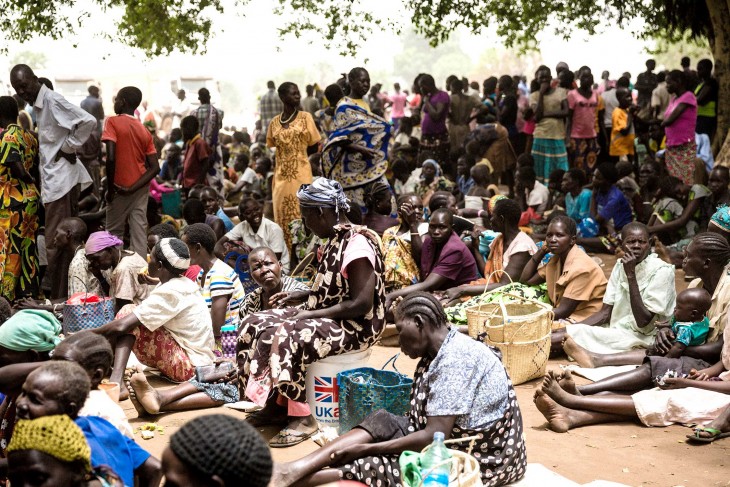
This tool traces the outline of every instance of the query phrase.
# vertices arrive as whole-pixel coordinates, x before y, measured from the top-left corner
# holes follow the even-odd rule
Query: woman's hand
[[[460,286],[453,288],[451,288],[445,291],[444,296],[444,301],[449,302],[460,299],[463,295],[464,289]]]
[[[689,379],[697,381],[709,381],[712,377],[710,373],[709,369],[696,370],[692,368],[688,376]]]
[[[621,259],[624,269],[625,273],[629,276],[635,276],[635,272],[636,266],[639,263],[638,260],[634,254],[630,252],[626,252],[624,256]]]
[[[315,312],[311,310],[299,310],[296,315],[292,316],[292,319],[297,320],[313,319],[319,317],[313,313]]]
[[[419,216],[417,212],[413,206],[410,202],[404,202],[399,208],[399,214],[404,222],[410,227],[408,228],[413,228],[417,226],[419,222]]]
[[[655,339],[654,348],[659,354],[664,355],[672,348],[674,341],[676,337],[671,328],[671,327],[659,327]]]
[[[683,388],[689,387],[692,385],[690,380],[683,378],[664,378],[664,384],[659,386],[661,389],[666,390],[682,389]]]

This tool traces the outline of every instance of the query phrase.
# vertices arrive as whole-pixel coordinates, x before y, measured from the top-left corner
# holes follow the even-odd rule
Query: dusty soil
[[[709,445],[696,446],[685,443],[684,438],[691,430],[685,427],[649,428],[630,422],[584,427],[561,435],[546,429],[544,419],[532,403],[532,395],[541,382],[537,380],[515,387],[523,415],[527,445],[528,462],[542,464],[554,471],[578,483],[586,483],[598,479],[613,481],[632,486],[689,487],[730,486],[730,438]],[[245,414],[225,408],[165,414],[154,418],[138,419],[134,409],[129,401],[124,401],[122,405],[134,427],[153,420],[163,427],[165,433],[150,440],[137,439],[142,446],[158,457],[166,446],[170,436],[187,421],[199,415],[215,413],[229,414],[243,418]],[[286,461],[299,458],[318,448],[311,440],[295,447],[273,450],[274,461]],[[378,346],[374,348],[369,364],[380,368],[398,349]],[[401,355],[398,361],[398,370],[411,376],[416,362]],[[613,257],[602,255],[607,275],[613,264]],[[264,427],[261,434],[267,439],[275,435],[278,430]],[[677,277],[678,290],[686,286],[683,274],[679,270]],[[550,360],[548,369],[556,369],[567,360]],[[153,385],[171,387],[170,383],[152,378]]]

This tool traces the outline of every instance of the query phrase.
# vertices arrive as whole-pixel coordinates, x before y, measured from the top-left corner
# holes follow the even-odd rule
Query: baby
[[[700,345],[704,343],[709,331],[709,319],[705,316],[711,305],[711,296],[704,288],[689,288],[677,294],[675,309],[671,321],[671,326],[675,339],[674,344],[665,356],[669,358],[677,358],[682,356],[686,347]]]

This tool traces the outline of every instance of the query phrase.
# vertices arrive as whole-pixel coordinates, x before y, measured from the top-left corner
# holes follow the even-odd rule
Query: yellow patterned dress
[[[0,149],[0,272],[2,279],[0,286],[0,295],[10,301],[36,294],[38,290],[38,256],[36,242],[36,237],[39,224],[38,219],[39,194],[35,184],[25,182],[15,178],[11,171],[12,165],[19,161],[26,171],[30,172],[37,159],[38,153],[38,142],[31,132],[23,130],[20,126],[12,124],[1,134]]]
[[[283,230],[288,248],[291,250],[291,236],[288,224],[293,220],[301,218],[299,204],[296,193],[302,184],[311,184],[313,176],[307,154],[307,148],[319,142],[321,138],[311,115],[307,112],[299,111],[295,118],[285,128],[281,123],[281,115],[276,116],[270,123],[267,133],[267,146],[276,149],[272,196],[275,221]]]

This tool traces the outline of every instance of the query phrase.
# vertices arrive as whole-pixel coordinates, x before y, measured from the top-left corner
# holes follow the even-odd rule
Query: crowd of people
[[[18,485],[42,475],[57,486],[157,486],[165,476],[167,485],[320,485],[344,479],[375,485],[402,485],[401,452],[426,448],[437,431],[449,438],[477,437],[476,444],[452,445],[476,457],[483,485],[504,486],[525,476],[526,454],[521,408],[537,407],[556,433],[595,423],[635,419],[649,426],[697,423],[691,442],[710,442],[730,434],[730,328],[726,327],[730,266],[730,170],[714,164],[711,148],[717,127],[718,86],[711,61],[702,59],[694,72],[685,58],[681,69],[658,72],[652,59],[634,81],[628,72],[614,81],[605,71],[597,84],[589,67],[539,66],[530,83],[522,76],[490,77],[481,84],[453,75],[443,85],[427,73],[419,74],[408,91],[396,83],[389,94],[360,66],[328,85],[307,84],[304,99],[295,82],[268,83],[253,133],[225,125],[224,114],[203,87],[194,108],[180,92],[172,130],[162,139],[137,87],[123,87],[114,96],[114,115],[105,116],[96,86],[78,108],[24,64],[14,66],[9,74],[15,97],[0,97],[0,275],[0,485]],[[376,410],[357,427],[308,456],[289,463],[273,463],[268,448],[292,447],[312,437],[320,429],[306,400],[308,368],[321,359],[374,347],[390,325],[404,353],[417,361],[408,416]],[[467,310],[476,305],[522,299],[552,304],[551,356],[573,359],[581,368],[637,364],[636,370],[579,386],[568,372],[547,374],[531,405],[519,403],[498,351],[466,335]],[[171,411],[214,408],[244,400],[261,407],[241,420],[216,413],[195,418],[174,434],[160,461],[136,444],[124,412],[99,386],[106,381],[119,386],[119,400],[130,399],[140,417]],[[72,306],[92,296],[112,299],[114,318],[93,329],[64,334]],[[128,367],[131,357],[178,385],[156,390],[141,367]],[[591,252],[616,255],[608,278]],[[254,428],[272,425],[282,428],[267,444]],[[693,281],[677,292],[677,268]],[[224,336],[236,334],[235,359]]]

